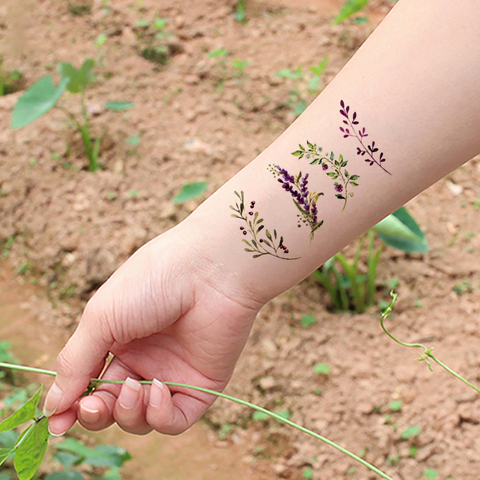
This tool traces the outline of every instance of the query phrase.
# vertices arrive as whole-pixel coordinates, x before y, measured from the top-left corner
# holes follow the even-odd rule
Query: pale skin
[[[480,152],[479,120],[480,116],[480,27],[480,1],[466,0],[460,5],[452,0],[402,0],[306,112],[258,157],[222,187],[181,224],[149,242],[116,271],[88,303],[77,330],[58,357],[58,375],[44,402],[52,434],[63,434],[77,421],[90,430],[101,430],[115,422],[128,433],[145,434],[152,430],[167,434],[179,434],[196,422],[213,402],[214,397],[199,392],[165,387],[162,381],[182,382],[220,391],[227,385],[258,310],[268,301],[300,281],[331,256],[405,202]],[[278,228],[295,260],[287,261],[268,255],[256,259],[244,250],[241,220],[231,217],[235,191],[244,191],[246,204],[253,200],[271,230]],[[360,179],[347,206],[334,196],[331,181],[319,167],[291,154],[308,140],[344,156]],[[325,221],[311,240],[307,227],[297,228],[297,208],[267,167],[277,163],[292,173],[309,173],[309,188],[326,194],[318,199],[319,218]],[[384,170],[357,155],[358,140],[344,137],[339,128],[345,118],[339,113],[341,99],[358,113],[358,118],[385,157]],[[116,355],[103,378],[128,381],[123,385],[102,385],[92,395],[79,399],[91,379],[99,375],[108,351]],[[156,380],[151,387],[138,384],[140,379]]]

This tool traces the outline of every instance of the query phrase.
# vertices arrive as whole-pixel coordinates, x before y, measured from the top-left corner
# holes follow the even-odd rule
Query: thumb
[[[86,311],[77,329],[57,357],[57,376],[45,399],[44,408],[44,415],[47,417],[64,412],[71,407],[87,388],[91,378],[98,377],[105,363],[105,359],[113,343],[110,335],[102,335],[103,330],[108,332],[108,329],[102,329],[91,317],[86,321]]]

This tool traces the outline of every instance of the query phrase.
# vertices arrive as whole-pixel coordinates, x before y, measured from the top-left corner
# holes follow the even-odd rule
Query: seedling
[[[12,72],[6,72],[3,67],[3,58],[0,54],[0,97],[6,95],[13,93],[17,91],[21,88],[21,84],[23,79],[22,74],[17,69]]]
[[[438,475],[438,472],[434,469],[428,468],[424,470],[422,474],[426,479],[436,479]]]
[[[306,479],[304,480],[309,480],[313,479],[314,471],[311,467],[305,467],[302,471],[302,478]]]
[[[246,16],[247,0],[239,0],[235,3],[234,12],[234,19],[242,24],[247,24],[248,20]]]
[[[323,59],[316,65],[309,66],[305,73],[302,67],[298,67],[294,70],[286,69],[282,69],[275,74],[275,77],[282,78],[290,85],[289,94],[289,99],[286,104],[296,116],[300,115],[307,107],[310,102],[321,90],[322,78],[324,72],[329,62],[329,58],[326,54]]]
[[[328,364],[324,363],[319,363],[314,366],[314,372],[321,375],[328,375],[330,372],[330,367]]]
[[[423,233],[415,221],[408,213],[404,207],[398,210],[380,222],[368,232],[361,237],[352,261],[348,260],[345,256],[339,253],[330,259],[319,269],[312,274],[326,289],[333,301],[333,309],[344,311],[352,310],[360,314],[375,303],[377,268],[380,256],[387,245],[409,253],[416,252],[423,252],[428,250],[428,244]],[[365,241],[367,239],[367,250],[366,273],[360,272],[360,258]],[[374,232],[378,235],[385,245],[381,245],[376,251],[374,247]]]
[[[139,19],[135,24],[134,31],[141,42],[140,55],[146,59],[156,64],[163,65],[168,65],[170,55],[175,54],[178,49],[173,43],[166,41],[170,38],[174,37],[174,35],[166,31],[168,20],[164,18],[155,17],[152,23],[147,19]]]
[[[246,77],[245,71],[250,62],[236,58],[230,59],[230,53],[226,48],[218,47],[208,53],[207,58],[216,59],[214,66],[210,73],[211,73],[215,81],[215,89],[218,91],[222,89],[224,84],[227,80],[234,79],[239,83],[241,79]]]
[[[315,317],[309,314],[307,314],[302,316],[300,322],[302,326],[307,328],[315,324],[317,321]]]
[[[80,119],[64,107],[59,107],[74,125],[81,136],[85,152],[89,162],[89,171],[96,171],[100,168],[99,159],[101,142],[103,134],[97,137],[92,137],[90,119],[85,98],[85,92],[88,86],[94,82],[93,68],[95,64],[93,60],[87,59],[78,70],[69,62],[61,62],[57,68],[61,78],[58,86],[54,86],[52,77],[48,75],[44,76],[33,85],[20,97],[15,106],[12,114],[11,125],[12,129],[19,129],[28,125],[48,112],[56,106],[65,91],[80,95],[81,113]],[[126,102],[107,102],[106,108],[113,110],[123,110],[130,108],[133,104]]]
[[[176,204],[180,204],[186,202],[195,198],[199,196],[205,192],[208,186],[208,183],[204,181],[200,182],[195,182],[187,184],[184,184],[180,191],[173,197],[173,202]]]
[[[337,15],[332,22],[335,26],[340,23],[351,17],[355,14],[361,10],[368,4],[368,0],[348,0],[342,7],[340,11]]]
[[[410,440],[416,437],[420,434],[421,430],[420,427],[416,426],[411,426],[407,428],[401,433],[401,438],[404,440]]]

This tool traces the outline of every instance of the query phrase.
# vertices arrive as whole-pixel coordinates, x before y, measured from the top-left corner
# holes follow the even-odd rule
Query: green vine
[[[385,479],[390,480],[394,480],[377,468],[360,457],[330,440],[302,426],[295,423],[288,419],[257,405],[225,394],[201,387],[180,383],[167,381],[163,383],[168,386],[184,388],[198,391],[216,396],[234,402],[265,414],[280,422],[288,425],[321,441],[334,448],[358,462]],[[40,390],[26,404],[2,422],[0,424],[0,431],[13,428],[29,420],[34,420],[32,429],[41,424],[42,428],[42,432],[45,432],[46,418],[44,417],[35,418],[31,415],[22,414],[20,419],[18,413],[28,405],[34,405],[33,412],[35,412],[41,390]],[[49,370],[42,369],[0,362],[0,368],[4,368],[48,375],[52,376],[56,376],[56,372]],[[102,383],[115,384],[123,384],[124,381],[97,379],[92,379],[84,395],[92,392],[96,387]],[[45,440],[35,445],[35,449],[41,454],[42,459],[45,452],[48,435]],[[30,465],[29,475],[19,475],[19,480],[30,480],[33,476],[40,463],[39,462],[32,474]],[[143,380],[139,382],[144,385],[151,385],[152,381]],[[2,453],[0,450],[0,466],[2,462]],[[5,459],[14,452],[10,451],[5,457]]]

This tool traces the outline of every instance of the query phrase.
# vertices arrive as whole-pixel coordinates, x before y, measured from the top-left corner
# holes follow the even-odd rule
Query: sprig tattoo
[[[244,192],[239,192],[234,192],[238,199],[234,206],[230,204],[230,208],[235,212],[232,217],[242,220],[245,224],[240,227],[241,234],[249,239],[241,239],[247,245],[246,252],[253,253],[253,258],[258,258],[265,255],[270,255],[283,260],[295,260],[301,257],[287,257],[289,251],[284,242],[283,236],[278,235],[277,231],[274,229],[272,234],[264,225],[264,219],[260,217],[258,212],[255,208],[255,201],[251,201],[248,210],[245,205]]]
[[[307,148],[299,143],[299,149],[291,154],[301,159],[304,158],[311,160],[310,165],[317,165],[321,166],[323,171],[333,180],[339,180],[334,182],[334,188],[337,198],[344,201],[343,211],[347,204],[348,197],[353,197],[354,193],[348,191],[349,186],[358,187],[357,181],[360,177],[359,175],[351,174],[345,168],[349,162],[340,154],[336,161],[334,152],[329,153],[323,153],[323,148],[311,143],[307,140]]]
[[[297,175],[290,175],[288,171],[278,165],[269,164],[269,169],[274,176],[282,186],[285,191],[290,193],[294,203],[300,213],[297,215],[299,228],[303,225],[310,227],[310,240],[313,240],[315,231],[323,225],[323,220],[318,221],[318,211],[317,202],[320,196],[325,195],[321,192],[310,192],[308,188],[308,173],[303,176],[301,172]]]
[[[391,173],[385,169],[382,164],[386,161],[383,152],[378,153],[379,149],[373,140],[370,145],[365,146],[363,139],[368,136],[364,127],[356,127],[359,123],[356,112],[354,112],[350,119],[350,107],[345,105],[345,103],[342,99],[340,103],[341,107],[340,114],[346,119],[342,121],[348,127],[340,127],[340,130],[343,134],[343,138],[353,137],[357,139],[361,146],[362,147],[357,147],[357,155],[364,157],[366,156],[365,160],[371,166],[374,164],[378,165],[382,170],[391,175]],[[378,154],[378,158],[374,157]]]

